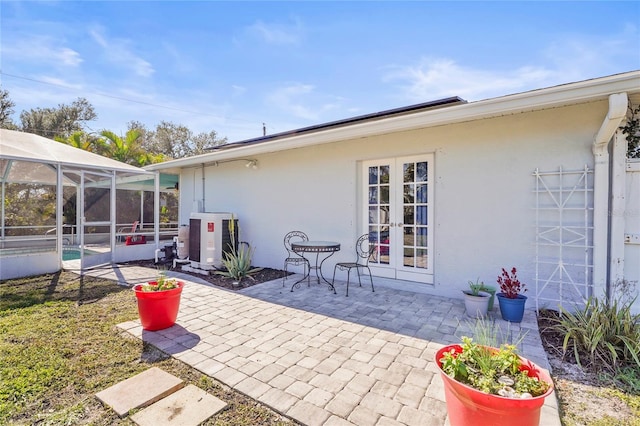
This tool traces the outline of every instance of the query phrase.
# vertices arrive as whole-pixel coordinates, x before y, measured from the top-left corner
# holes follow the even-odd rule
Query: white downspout
[[[593,290],[592,295],[599,297],[607,297],[609,231],[609,157],[608,146],[611,139],[626,116],[628,105],[628,98],[626,93],[609,95],[609,110],[594,140],[593,146],[594,162],[594,203],[593,238]]]
[[[626,194],[627,190],[626,186],[627,144],[626,136],[619,129],[614,135],[612,147],[611,166],[610,225],[609,254],[609,282],[611,286],[624,280],[625,256],[625,246]],[[614,296],[614,288],[609,288],[609,297],[611,301]]]

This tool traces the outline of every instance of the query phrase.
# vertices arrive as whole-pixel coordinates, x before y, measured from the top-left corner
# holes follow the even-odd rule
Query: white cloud
[[[48,76],[40,76],[35,79],[40,81],[51,85],[60,86],[64,88],[76,90],[80,90],[84,87],[80,84],[73,84],[66,81],[60,78]]]
[[[80,54],[76,51],[66,47],[62,47],[58,45],[59,42],[51,37],[45,36],[26,36],[11,42],[5,41],[2,46],[2,54],[5,59],[9,58],[13,61],[17,62],[22,61],[35,63],[46,64],[58,67],[61,65],[69,67],[78,67],[83,61]]]
[[[422,102],[452,96],[459,96],[467,100],[476,100],[499,96],[623,72],[640,68],[640,58],[637,53],[638,45],[637,28],[632,25],[626,25],[623,33],[606,38],[597,38],[585,35],[575,35],[559,34],[555,41],[539,52],[532,52],[529,56],[532,63],[510,69],[490,68],[486,66],[477,67],[464,65],[451,58],[423,58],[417,63],[404,66],[389,67],[382,80],[386,82],[397,82],[402,89],[403,99],[410,102]]]
[[[238,85],[232,85],[231,87],[233,92],[232,92],[234,97],[242,96],[245,92],[246,94],[247,89],[246,87]]]
[[[299,20],[295,19],[293,24],[289,25],[270,23],[265,23],[261,21],[258,21],[247,29],[249,32],[255,34],[264,41],[269,44],[282,45],[287,45],[298,44],[301,40],[302,26]]]
[[[152,65],[134,52],[130,45],[130,41],[123,39],[109,39],[104,33],[104,28],[97,26],[89,31],[89,33],[95,42],[103,48],[106,58],[111,62],[117,65],[131,70],[136,74],[143,77],[150,77],[155,71]]]
[[[318,113],[302,104],[302,99],[313,93],[314,89],[313,85],[297,83],[295,84],[280,88],[274,91],[267,96],[268,103],[288,113],[300,118],[311,120],[318,120]]]
[[[547,80],[553,73],[545,68],[525,67],[513,71],[485,70],[461,66],[451,59],[445,58],[426,58],[416,65],[394,69],[385,76],[384,81],[400,81],[403,88],[405,97],[412,102],[420,102],[453,96],[458,96],[468,100],[475,100],[487,97],[498,96],[519,91],[526,90],[531,87],[537,87],[541,81]]]

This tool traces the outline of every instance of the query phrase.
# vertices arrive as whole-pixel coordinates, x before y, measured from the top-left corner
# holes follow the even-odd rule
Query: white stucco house
[[[528,286],[529,308],[575,303],[591,295],[613,294],[611,282],[640,280],[640,163],[626,159],[626,140],[621,131],[631,107],[640,103],[640,71],[636,71],[474,102],[450,98],[233,143],[206,154],[147,166],[146,170],[180,174],[180,224],[188,224],[192,212],[232,212],[239,220],[242,240],[249,241],[255,249],[253,265],[282,269],[284,256],[283,237],[290,230],[304,230],[311,239],[337,241],[343,248],[325,263],[325,274],[330,274],[336,262],[354,259],[354,241],[366,231],[380,248],[371,266],[375,278],[406,290],[460,297],[469,280],[479,279],[493,285],[502,268],[517,267],[520,279]]]

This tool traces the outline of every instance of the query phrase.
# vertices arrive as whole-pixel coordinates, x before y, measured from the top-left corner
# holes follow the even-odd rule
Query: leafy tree
[[[217,132],[213,131],[208,132],[210,133],[200,133],[196,135],[192,138],[193,143],[192,146],[192,150],[190,155],[197,155],[206,153],[208,149],[226,144],[227,142],[227,138],[218,139]]]
[[[165,158],[175,159],[205,153],[208,148],[221,145],[227,142],[226,138],[219,139],[216,132],[203,133],[195,134],[186,126],[164,121],[157,125],[154,131],[149,130],[143,124],[133,121],[128,124],[129,129],[136,129],[142,132],[142,146],[149,152],[156,154],[162,154]]]
[[[97,116],[92,105],[84,98],[79,98],[69,105],[61,104],[54,108],[38,108],[27,111],[23,111],[20,115],[21,124],[21,130],[27,132],[37,134],[49,138],[53,138],[57,136],[66,139],[74,132],[83,130],[87,122],[97,119]]]
[[[15,102],[12,101],[9,96],[9,92],[0,88],[0,128],[15,130],[18,127],[12,122],[11,116],[14,112]]]

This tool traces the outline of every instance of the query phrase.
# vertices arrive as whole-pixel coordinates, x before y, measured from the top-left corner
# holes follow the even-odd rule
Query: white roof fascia
[[[562,85],[468,103],[460,104],[371,121],[358,122],[339,127],[322,129],[312,132],[288,136],[272,140],[260,141],[224,151],[219,151],[155,164],[143,167],[147,170],[159,170],[195,167],[222,161],[327,143],[389,133],[470,121],[589,102],[603,100],[613,93],[640,93],[640,70],[627,73]]]

